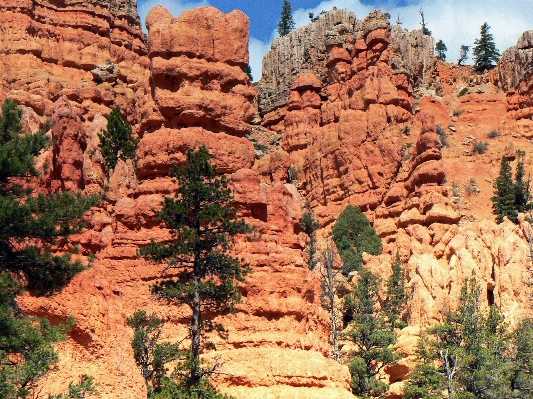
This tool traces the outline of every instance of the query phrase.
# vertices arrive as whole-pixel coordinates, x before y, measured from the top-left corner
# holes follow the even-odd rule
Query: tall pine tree
[[[22,111],[13,101],[5,100],[0,119],[0,398],[21,398],[34,397],[36,382],[48,372],[57,359],[53,344],[65,338],[65,334],[72,325],[73,319],[62,325],[52,326],[47,319],[26,316],[17,305],[16,296],[23,288],[37,295],[51,294],[63,288],[83,267],[82,262],[73,262],[68,254],[63,256],[54,255],[51,249],[56,244],[65,244],[64,239],[71,233],[79,231],[82,226],[81,218],[87,209],[98,201],[97,197],[85,198],[78,194],[58,193],[47,195],[34,193],[29,183],[40,174],[35,166],[34,159],[50,142],[43,130],[33,134],[23,134],[21,121]]]
[[[344,312],[352,316],[352,321],[343,333],[344,337],[355,344],[355,349],[351,352],[348,365],[352,378],[351,384],[353,393],[363,398],[380,397],[388,390],[388,385],[380,379],[380,372],[388,365],[392,364],[400,358],[391,347],[396,341],[396,336],[390,327],[384,314],[379,308],[379,300],[380,278],[363,268],[359,272],[359,278],[352,293],[346,296],[344,300]]]
[[[497,63],[501,55],[500,54],[496,47],[492,34],[489,33],[490,26],[485,22],[480,29],[480,38],[475,40],[472,52],[473,53],[474,65],[476,71],[481,72],[494,68],[494,63]]]
[[[517,222],[517,212],[515,204],[516,199],[515,186],[513,182],[511,166],[506,156],[503,156],[501,162],[500,173],[493,185],[495,194],[491,199],[493,203],[493,212],[496,216],[497,223],[502,223],[504,216],[515,223]]]
[[[175,278],[162,277],[162,281],[153,287],[153,293],[159,297],[177,305],[187,305],[190,310],[190,344],[188,360],[181,371],[188,374],[184,386],[192,392],[207,383],[204,377],[210,373],[201,367],[200,358],[203,349],[202,338],[207,325],[206,312],[212,315],[232,309],[234,305],[240,298],[240,292],[235,283],[244,280],[244,276],[249,270],[248,266],[230,254],[232,239],[238,234],[248,232],[249,228],[244,220],[237,218],[227,177],[219,174],[217,167],[209,162],[213,157],[208,151],[204,145],[197,152],[187,150],[187,161],[182,165],[173,167],[169,174],[180,183],[174,197],[165,197],[159,217],[170,230],[173,237],[171,242],[154,243],[142,249],[140,253],[156,263],[167,263],[166,271],[171,270],[179,276]]]
[[[436,43],[435,48],[435,49],[437,53],[437,58],[440,60],[445,61],[446,59],[446,55],[447,47],[442,40],[440,40]]]
[[[292,6],[289,0],[284,0],[282,8],[281,15],[277,30],[280,36],[285,36],[289,34],[295,28],[295,24],[292,13]]]

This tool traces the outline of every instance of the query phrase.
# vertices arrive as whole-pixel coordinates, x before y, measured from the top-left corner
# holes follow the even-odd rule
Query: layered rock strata
[[[281,181],[265,187],[253,167],[255,159],[253,144],[243,136],[250,131],[250,122],[256,115],[254,104],[255,91],[243,69],[248,63],[248,18],[239,11],[225,14],[211,7],[186,12],[176,19],[164,8],[156,7],[147,17],[149,51],[119,47],[101,20],[115,11],[118,21],[122,11],[115,3],[98,13],[99,2],[62,5],[80,18],[87,13],[93,16],[87,21],[104,25],[92,32],[93,25],[77,28],[102,38],[93,48],[92,61],[86,63],[62,62],[63,48],[57,36],[47,39],[51,48],[56,48],[58,67],[22,49],[16,55],[36,64],[38,75],[16,79],[11,69],[2,69],[2,95],[12,97],[24,105],[29,123],[36,130],[50,114],[55,146],[40,157],[39,163],[52,166],[40,183],[43,190],[80,190],[98,192],[109,186],[106,200],[88,214],[88,231],[72,238],[72,244],[79,244],[81,258],[93,252],[97,259],[61,293],[49,298],[21,297],[20,302],[27,312],[61,320],[72,314],[78,320],[69,340],[59,345],[60,361],[57,369],[43,381],[44,389],[52,393],[64,390],[69,381],[77,379],[80,374],[91,374],[99,384],[99,391],[108,398],[137,398],[145,396],[144,382],[135,364],[130,344],[132,333],[125,320],[139,308],[158,313],[167,322],[162,338],[174,341],[187,337],[187,308],[177,308],[157,301],[150,295],[150,285],[160,277],[163,268],[138,258],[138,249],[153,239],[168,240],[171,234],[155,219],[164,195],[170,195],[176,187],[167,174],[172,164],[183,162],[187,150],[207,146],[220,170],[230,176],[239,212],[256,229],[254,235],[237,240],[235,254],[249,263],[254,271],[242,287],[243,303],[236,314],[215,319],[225,327],[226,340],[214,332],[206,338],[206,362],[215,357],[223,364],[223,376],[215,382],[223,391],[243,397],[314,397],[325,394],[332,398],[350,398],[348,369],[328,358],[328,321],[320,303],[320,281],[307,268],[303,255],[303,236],[299,235],[301,198],[294,185]],[[128,117],[140,141],[135,162],[121,162],[108,176],[98,146],[98,135],[106,125],[105,117],[113,106],[119,106]],[[53,13],[53,24],[42,24],[41,29],[74,29]],[[124,15],[124,31],[142,34],[135,18]],[[28,27],[24,45],[41,44]],[[2,10],[1,18],[19,19],[18,10]],[[37,96],[31,89],[37,81],[41,85]],[[48,85],[61,79],[55,93]],[[128,57],[113,57],[121,51],[130,51]],[[22,13],[30,25],[38,23]]]

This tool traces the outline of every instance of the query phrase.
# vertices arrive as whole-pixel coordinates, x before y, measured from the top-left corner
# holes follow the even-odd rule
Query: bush
[[[353,271],[357,271],[361,269],[362,261],[362,253],[366,252],[372,255],[377,255],[381,253],[382,248],[381,239],[376,233],[375,229],[371,226],[369,221],[357,206],[349,205],[339,216],[333,228],[333,238],[344,264],[343,272],[347,274]]]
[[[119,108],[114,108],[107,118],[107,130],[104,130],[102,134],[98,134],[100,141],[99,146],[104,160],[108,174],[109,176],[120,160],[135,159],[137,147],[139,140],[134,138],[131,125],[123,118]]]
[[[469,182],[469,184],[466,188],[466,192],[469,196],[472,195],[478,195],[480,191],[477,185],[477,183],[475,179],[473,178],[471,178]]]
[[[502,135],[501,134],[499,131],[495,130],[492,131],[487,134],[487,137],[491,139],[496,138]]]
[[[469,91],[470,90],[466,87],[464,88],[458,93],[458,97],[460,97],[466,95]]]
[[[449,144],[447,135],[443,127],[439,125],[438,127],[437,125],[436,133],[438,134],[440,141],[442,147],[449,147]]]
[[[488,149],[489,143],[485,142],[477,142],[473,144],[473,152],[476,154],[484,154]]]
[[[459,109],[455,109],[453,112],[453,116],[456,117],[457,117],[461,116],[464,112],[463,110]]]

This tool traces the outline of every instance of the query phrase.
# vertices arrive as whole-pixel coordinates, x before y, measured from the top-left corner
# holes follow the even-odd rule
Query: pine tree
[[[164,323],[156,314],[148,315],[144,310],[137,310],[134,315],[128,318],[128,323],[134,330],[134,336],[131,345],[134,351],[134,357],[137,364],[140,368],[145,381],[149,398],[163,390],[168,370],[166,366],[170,362],[183,359],[184,354],[179,344],[163,343],[159,342],[162,328]]]
[[[397,253],[395,261],[391,264],[392,273],[386,284],[386,297],[383,310],[386,317],[391,327],[391,332],[396,328],[402,328],[406,326],[406,323],[401,320],[406,311],[408,296],[406,285],[406,277],[405,272],[403,269],[399,253]]]
[[[135,159],[137,147],[139,140],[133,138],[132,127],[123,117],[119,108],[114,108],[107,118],[107,128],[102,134],[98,134],[100,141],[99,145],[109,175],[114,169],[120,160]]]
[[[307,248],[308,262],[308,266],[310,270],[314,269],[316,265],[315,257],[316,251],[316,231],[320,226],[319,224],[313,216],[312,210],[309,202],[306,202],[305,207],[305,211],[301,220],[300,225],[301,230],[309,237],[309,242]]]
[[[380,279],[369,271],[363,268],[359,271],[359,278],[352,293],[346,296],[344,300],[344,311],[352,316],[352,321],[342,335],[355,344],[355,349],[351,352],[348,365],[352,378],[351,384],[353,393],[364,398],[379,397],[388,390],[388,385],[379,379],[379,373],[388,365],[395,363],[400,357],[394,353],[392,346],[396,341],[396,336],[385,319],[384,315],[379,309],[379,299]]]
[[[405,399],[475,398],[485,399],[510,398],[511,390],[509,367],[507,327],[497,309],[492,305],[486,317],[480,312],[481,288],[474,278],[467,279],[461,289],[460,304],[457,311],[447,312],[445,316],[445,323],[437,325],[428,329],[428,335],[421,340],[418,349],[418,354],[421,361],[412,374],[406,385],[405,392]]]
[[[295,27],[295,23],[293,19],[292,10],[292,6],[289,0],[284,0],[283,6],[282,8],[281,15],[277,30],[280,37],[288,35]]]
[[[421,16],[421,21],[422,31],[424,35],[431,36],[432,32],[428,29],[425,22],[425,18],[424,13],[422,7],[421,7],[419,11],[419,13]]]
[[[13,101],[5,100],[0,119],[0,334],[0,398],[26,398],[34,395],[36,382],[48,372],[57,359],[53,344],[64,339],[66,332],[73,326],[73,319],[69,319],[67,323],[54,326],[45,318],[27,317],[18,307],[16,297],[23,288],[37,295],[51,294],[63,288],[83,267],[82,262],[72,262],[69,255],[59,256],[52,254],[51,247],[55,244],[65,245],[63,240],[68,234],[79,231],[82,226],[81,218],[86,210],[97,202],[97,197],[86,198],[66,193],[57,193],[48,196],[34,193],[30,185],[32,179],[39,175],[33,160],[50,142],[43,131],[33,134],[22,134],[21,109]]]
[[[495,191],[494,195],[491,199],[493,203],[493,212],[496,216],[497,223],[502,223],[504,216],[515,223],[517,222],[517,213],[515,205],[516,198],[515,187],[512,177],[512,172],[510,164],[507,157],[503,156],[501,162],[500,173],[493,185]]]
[[[373,255],[377,255],[381,253],[382,247],[380,238],[366,217],[357,206],[349,205],[339,216],[332,230],[333,235],[333,239],[344,263],[343,271],[347,274],[350,272],[359,270],[361,268],[363,251]]]
[[[173,237],[172,243],[154,243],[142,249],[140,253],[154,262],[167,264],[165,271],[171,270],[175,273],[180,272],[176,279],[162,276],[163,281],[155,285],[152,290],[155,295],[177,305],[187,305],[191,311],[190,322],[190,345],[189,356],[184,368],[188,375],[185,386],[191,391],[205,385],[204,377],[210,373],[200,366],[200,355],[203,349],[202,336],[209,320],[204,319],[207,310],[211,316],[231,309],[240,298],[240,292],[234,283],[243,280],[249,268],[238,259],[230,255],[231,239],[238,234],[248,232],[249,228],[244,221],[236,217],[236,211],[232,205],[233,199],[226,176],[219,176],[218,168],[210,163],[212,156],[203,145],[197,152],[187,150],[187,161],[181,166],[174,166],[169,174],[180,183],[174,197],[165,197],[159,217],[170,230]]]
[[[492,34],[489,33],[490,26],[486,22],[481,26],[480,33],[480,38],[475,40],[473,51],[475,69],[479,72],[483,72],[486,70],[492,69],[494,66],[493,62],[497,63],[501,55],[500,54],[496,47]]]
[[[247,65],[247,66],[243,68],[243,72],[245,72],[249,78],[251,82],[253,81],[252,70],[251,66],[249,65]]]
[[[524,162],[525,152],[518,150],[517,155],[518,161],[515,176],[514,188],[515,192],[515,206],[518,213],[523,213],[531,209],[531,195],[530,180],[525,181],[525,173]]]
[[[468,53],[470,49],[470,47],[465,45],[461,45],[460,50],[459,57],[457,62],[458,66],[460,66],[464,65],[464,64],[469,57],[468,58]]]
[[[443,41],[441,40],[439,40],[436,44],[435,49],[437,52],[437,58],[440,60],[445,61],[446,59],[446,54],[447,48]]]

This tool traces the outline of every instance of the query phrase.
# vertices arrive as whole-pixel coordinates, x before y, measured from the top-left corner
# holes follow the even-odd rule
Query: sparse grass
[[[460,97],[466,95],[469,91],[470,90],[466,87],[464,88],[458,93],[458,97]]]
[[[495,130],[492,131],[487,134],[487,136],[488,138],[493,139],[498,137],[502,135],[501,134],[499,131]]]
[[[452,192],[454,197],[459,197],[460,195],[460,187],[458,183],[456,182],[452,182]]]
[[[288,182],[292,182],[298,179],[299,171],[296,167],[292,166],[288,169]]]
[[[438,124],[436,131],[437,135],[438,134],[440,141],[442,147],[449,147],[448,137],[443,127],[439,125]]]
[[[457,117],[461,116],[464,112],[463,110],[459,109],[454,109],[453,114],[454,117]]]
[[[266,152],[268,148],[268,147],[262,144],[258,143],[253,143],[254,149],[257,151]]]
[[[469,196],[474,195],[478,195],[480,191],[477,185],[477,183],[475,179],[473,178],[471,178],[469,182],[469,184],[466,188],[466,192]]]
[[[473,152],[476,154],[484,154],[488,149],[489,143],[487,142],[483,142],[479,141],[481,142],[475,142],[473,145]]]

